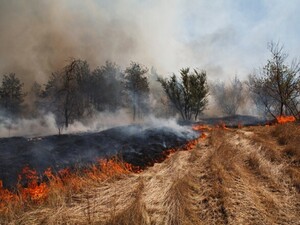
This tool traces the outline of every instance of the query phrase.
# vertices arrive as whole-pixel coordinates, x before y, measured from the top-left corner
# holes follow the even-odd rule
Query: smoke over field
[[[0,26],[1,30],[0,45],[0,74],[14,72],[21,76],[26,84],[30,84],[34,81],[44,83],[52,72],[62,67],[70,57],[86,59],[93,67],[102,64],[107,60],[115,61],[124,67],[131,61],[140,61],[149,67],[154,66],[162,73],[170,74],[186,66],[205,68],[214,78],[231,77],[237,74],[243,77],[247,76],[250,71],[266,57],[265,48],[267,42],[273,39],[283,41],[291,55],[298,54],[299,50],[297,30],[298,19],[297,14],[298,5],[296,0],[291,1],[287,4],[280,1],[272,2],[251,2],[221,1],[216,2],[198,1],[187,1],[175,0],[171,4],[161,1],[113,1],[102,0],[74,1],[70,0],[62,1],[57,0],[49,1],[30,0],[26,1],[11,0],[2,0],[0,10]]]
[[[162,65],[173,65],[172,60],[168,59],[171,54],[176,53],[179,44],[175,40],[169,39],[169,32],[175,24],[173,20],[176,12],[168,11],[169,6],[162,2],[155,5],[135,2],[127,3],[119,1],[113,3],[108,1],[75,1],[44,1],[33,0],[20,2],[15,0],[11,1],[1,1],[1,19],[0,26],[2,33],[0,40],[0,50],[1,58],[0,69],[1,73],[15,72],[21,76],[27,86],[35,81],[44,83],[52,72],[64,66],[66,61],[70,58],[82,58],[88,61],[93,68],[107,60],[115,61],[124,66],[131,61],[140,61],[149,66],[153,65],[162,69]],[[159,16],[160,12],[164,12],[165,21],[155,28],[155,33],[152,32],[157,21],[151,21],[155,16]],[[162,45],[166,46],[164,52],[159,59],[155,58]],[[172,48],[168,47],[167,41],[171,41]],[[144,18],[142,22],[139,18],[140,16]],[[161,59],[165,62],[160,63]]]

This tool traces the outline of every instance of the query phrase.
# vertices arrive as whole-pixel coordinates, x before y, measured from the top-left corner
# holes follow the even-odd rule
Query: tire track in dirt
[[[300,224],[299,215],[299,196],[294,188],[292,189],[287,177],[285,177],[283,172],[286,166],[285,162],[271,162],[258,145],[253,143],[249,134],[236,130],[230,131],[216,131],[212,133],[207,147],[194,150],[197,156],[194,165],[190,165],[192,177],[189,180],[191,186],[196,188],[189,190],[194,194],[191,194],[193,203],[197,206],[194,210],[197,214],[202,224]]]
[[[295,200],[300,198],[294,190],[290,190],[290,186],[283,176],[284,163],[272,162],[266,158],[260,147],[251,143],[248,136],[235,131],[229,132],[217,132],[213,138],[219,139],[212,145],[214,146],[209,157],[206,170],[212,172],[211,175],[215,179],[205,180],[215,185],[207,195],[217,196],[215,203],[218,207],[211,207],[210,212],[214,212],[219,206],[218,212],[224,212],[217,215],[219,216],[211,216],[211,222],[215,223],[230,224],[299,224],[299,211]],[[220,190],[216,195],[215,190]],[[221,217],[224,218],[222,223]]]
[[[143,198],[148,212],[151,219],[151,224],[183,224],[179,221],[188,221],[193,222],[193,217],[187,209],[190,202],[187,197],[188,185],[187,181],[190,173],[189,162],[190,152],[186,151],[178,152],[173,155],[165,162],[161,164],[157,164],[152,168],[145,172],[142,176],[145,181],[145,188],[143,194]]]

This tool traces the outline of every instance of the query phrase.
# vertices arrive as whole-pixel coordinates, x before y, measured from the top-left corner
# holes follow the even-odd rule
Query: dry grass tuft
[[[299,194],[300,192],[300,172],[299,168],[292,167],[288,167],[287,169],[286,167],[285,173],[290,179],[290,181],[292,185],[298,192]]]
[[[272,131],[272,135],[276,138],[277,138],[279,144],[282,145],[286,145],[294,143],[300,143],[299,137],[300,133],[300,125],[297,123],[287,123],[285,124],[280,124],[276,125],[274,130]]]
[[[180,224],[185,225],[199,224],[199,219],[198,219],[196,214],[192,209],[192,202],[189,195],[190,189],[189,180],[188,176],[183,178],[175,181],[171,186],[168,192],[165,205],[167,208],[167,217],[165,223],[165,224],[169,224],[180,225]]]
[[[298,123],[287,123],[289,124],[277,125],[276,127],[272,133],[273,135],[277,140],[280,145],[283,145],[282,155],[290,161],[291,163],[299,168],[300,166],[300,124]]]
[[[129,207],[117,214],[112,214],[110,219],[105,223],[108,225],[117,225],[121,224],[126,225],[145,225],[149,224],[149,217],[145,207],[145,205],[142,200],[142,193],[144,189],[144,184],[141,180],[135,191],[132,192],[134,200]]]

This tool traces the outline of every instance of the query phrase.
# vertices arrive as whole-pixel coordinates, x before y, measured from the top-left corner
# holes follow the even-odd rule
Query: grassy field
[[[76,192],[63,192],[52,190],[51,195],[45,202],[38,204],[28,204],[24,207],[14,207],[6,210],[1,219],[1,224],[103,224],[107,225],[120,224],[137,225],[156,224],[169,225],[192,224],[300,224],[300,125],[295,123],[281,124],[283,125],[247,127],[236,129],[212,128],[214,129],[202,128],[206,135],[201,138],[190,150],[172,153],[164,162],[157,164],[139,173],[122,173],[115,176],[109,176],[99,180],[81,177],[82,184]]]

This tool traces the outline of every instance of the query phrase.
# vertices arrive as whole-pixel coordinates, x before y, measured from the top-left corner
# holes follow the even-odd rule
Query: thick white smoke
[[[55,134],[58,132],[55,121],[55,118],[53,114],[49,113],[41,117],[34,119],[17,119],[15,118],[13,119],[4,115],[0,113],[0,137],[26,136],[28,137],[37,136],[41,136]]]
[[[156,117],[152,115],[145,116],[144,118],[134,122],[132,119],[132,114],[126,110],[123,109],[113,113],[108,111],[95,113],[92,117],[87,118],[82,121],[75,121],[69,125],[68,129],[63,128],[63,129],[59,131],[56,123],[54,114],[49,113],[34,119],[11,119],[0,113],[0,138],[7,137],[21,136],[30,137],[36,137],[50,135],[75,133],[90,132],[97,132],[119,126],[126,126],[131,124],[135,124],[142,127],[138,129],[159,128],[166,127],[172,130],[179,135],[184,134],[194,135],[194,132],[188,127],[179,125],[176,118],[164,119]]]

